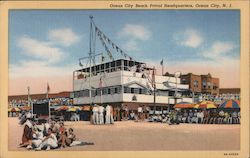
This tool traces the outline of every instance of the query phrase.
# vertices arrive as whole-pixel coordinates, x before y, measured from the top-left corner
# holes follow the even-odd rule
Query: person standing
[[[125,120],[128,120],[129,110],[126,104],[124,108],[125,116]]]
[[[103,116],[104,110],[104,108],[101,104],[98,108],[99,120],[99,124],[104,124],[104,114]]]
[[[117,117],[117,121],[121,121],[121,107],[118,106],[117,109],[116,113]]]
[[[222,109],[219,113],[218,124],[222,124],[224,119],[224,111]]]
[[[110,124],[111,121],[110,118],[111,111],[110,113],[111,110],[109,105],[107,105],[105,109],[106,110],[106,114],[105,121],[106,119],[105,124]]]
[[[238,116],[238,115],[236,111],[235,110],[232,114],[233,121],[231,122],[234,124],[238,124],[238,118],[237,120]]]
[[[204,111],[202,109],[200,112],[200,121],[201,119],[200,123],[202,123],[204,118]]]
[[[182,122],[185,123],[186,123],[188,118],[188,114],[186,110],[184,110],[184,113],[182,118]]]
[[[197,125],[198,121],[197,114],[197,110],[195,110],[193,114],[193,116],[191,120],[192,123],[196,123]]]
[[[139,106],[137,110],[138,114],[138,120],[142,120],[142,115],[143,111],[141,106]]]
[[[98,124],[99,123],[98,114],[98,108],[96,104],[93,106],[92,113],[93,111],[93,124]]]
[[[188,116],[188,123],[192,123],[193,114],[192,110],[190,110]]]
[[[112,106],[110,106],[110,123],[113,124],[114,124],[114,116],[113,115],[114,111]]]

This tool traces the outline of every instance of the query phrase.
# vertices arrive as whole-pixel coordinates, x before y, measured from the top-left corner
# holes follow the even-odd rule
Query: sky
[[[159,69],[157,73],[161,73],[160,62],[163,58],[164,70],[173,73],[180,70],[183,73],[206,74],[211,73],[212,76],[220,78],[220,87],[227,88],[231,88],[240,87],[240,12],[236,10],[220,10],[216,11],[202,10],[11,10],[9,13],[9,95],[27,94],[27,88],[29,85],[32,93],[45,93],[47,84],[49,83],[51,92],[72,91],[72,77],[73,71],[81,68],[78,64],[78,59],[87,56],[89,52],[89,40],[90,24],[89,15],[92,15],[98,28],[125,52],[136,60],[148,63],[155,66]],[[96,40],[96,53],[106,53],[98,37]],[[110,49],[116,59],[123,57],[114,50]],[[108,61],[108,55],[105,59]],[[97,58],[97,62],[101,60]]]

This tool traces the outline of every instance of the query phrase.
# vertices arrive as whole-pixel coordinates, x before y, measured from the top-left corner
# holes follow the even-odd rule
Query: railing
[[[132,71],[141,73],[146,72],[143,74],[147,74],[148,76],[149,71],[147,71],[144,69],[143,68],[137,69],[136,66],[130,67],[132,66],[117,66],[115,67],[106,68],[99,70],[92,70],[92,76],[96,76],[100,75],[107,73],[118,71],[124,70],[125,71]],[[82,79],[87,78],[90,76],[89,72],[79,71],[78,72],[77,71],[75,75],[74,73],[74,80],[78,79]]]

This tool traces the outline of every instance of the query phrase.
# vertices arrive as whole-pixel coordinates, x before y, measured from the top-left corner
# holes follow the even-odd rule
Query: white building
[[[76,105],[89,105],[90,103],[105,104],[110,104],[114,106],[119,106],[123,104],[127,105],[131,109],[137,108],[140,105],[155,106],[153,105],[168,107],[168,105],[172,105],[179,102],[192,102],[192,98],[187,98],[181,97],[181,93],[189,89],[188,85],[184,85],[180,83],[180,78],[166,76],[154,75],[154,68],[148,67],[145,63],[123,59],[117,60],[92,66],[91,72],[91,78],[89,73],[90,69],[89,67],[74,71],[73,76],[73,86],[74,96],[73,103]],[[156,92],[154,97],[154,76],[155,78],[155,86]],[[179,98],[175,97],[175,89],[178,93]],[[154,103],[154,99],[155,97],[155,105]],[[92,89],[90,93],[90,88]]]

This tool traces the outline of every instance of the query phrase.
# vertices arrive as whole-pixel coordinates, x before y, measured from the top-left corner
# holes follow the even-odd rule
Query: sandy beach
[[[153,150],[151,151],[170,150],[236,150],[240,150],[240,125],[214,125],[192,124],[169,125],[161,123],[138,122],[130,121],[117,122],[113,125],[92,125],[88,122],[84,121],[78,122],[65,122],[65,128],[73,128],[77,136],[77,139],[86,142],[91,142],[95,145],[88,145],[72,147],[68,147],[63,149],[57,149],[55,150],[86,151],[133,151],[137,150],[144,151]],[[25,148],[18,148],[18,144],[20,143],[23,129],[23,127],[18,124],[18,118],[9,118],[9,142],[8,146],[10,151],[25,151]]]

